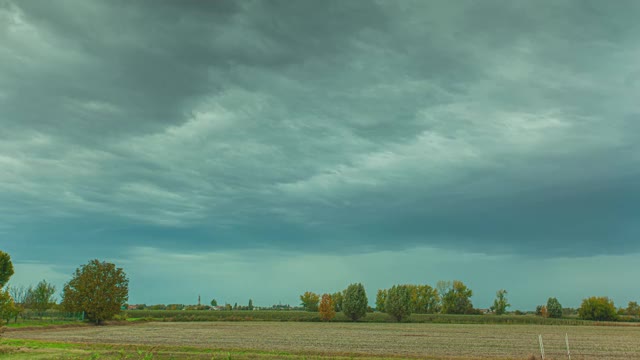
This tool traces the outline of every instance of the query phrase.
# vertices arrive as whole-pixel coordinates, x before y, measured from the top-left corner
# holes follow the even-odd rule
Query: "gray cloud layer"
[[[635,94],[640,91],[639,3],[590,1],[376,2],[311,1],[179,2],[0,1],[0,237],[12,250],[44,257],[63,244],[76,253],[136,245],[186,249],[257,248],[353,252],[428,246],[474,251],[559,256],[638,252],[640,185],[640,111]]]

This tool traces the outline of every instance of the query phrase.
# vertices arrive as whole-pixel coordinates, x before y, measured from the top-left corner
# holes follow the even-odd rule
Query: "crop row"
[[[127,318],[145,319],[161,321],[286,321],[309,322],[321,321],[318,312],[294,311],[266,311],[262,310],[246,311],[209,311],[187,310],[129,310],[124,312]],[[555,319],[529,315],[505,315],[501,316],[491,315],[459,315],[437,314],[413,314],[404,321],[412,323],[469,324],[536,324],[559,325],[584,325],[592,322],[571,318]],[[394,322],[387,314],[376,312],[368,314],[358,322]],[[339,312],[332,322],[345,322],[350,320],[343,314]]]

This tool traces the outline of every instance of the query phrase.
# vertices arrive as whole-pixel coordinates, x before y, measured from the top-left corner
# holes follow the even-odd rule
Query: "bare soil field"
[[[190,346],[216,349],[274,351],[282,351],[295,354],[338,356],[394,357],[448,359],[526,359],[533,354],[539,355],[538,334],[543,336],[546,359],[566,359],[565,332],[569,337],[572,359],[640,359],[640,326],[554,326],[532,325],[412,324],[356,323],[208,322],[172,323],[149,323],[127,326],[111,326],[12,331],[4,334],[4,338],[86,343],[172,346]]]

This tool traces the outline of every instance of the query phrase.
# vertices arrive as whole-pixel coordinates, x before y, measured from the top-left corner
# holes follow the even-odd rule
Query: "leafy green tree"
[[[411,313],[411,288],[406,285],[395,285],[387,291],[386,301],[384,306],[387,313],[396,319],[396,321],[400,321],[404,318],[408,317]]]
[[[470,299],[473,294],[472,290],[468,288],[462,281],[455,280],[442,296],[442,312],[446,314],[463,314],[471,312],[474,308]]]
[[[332,300],[331,295],[327,294],[323,294],[320,301],[319,310],[320,318],[324,321],[328,321],[334,318],[336,314],[335,307]]]
[[[607,321],[612,321],[617,320],[617,316],[616,309],[612,300],[607,297],[589,297],[591,298],[584,299],[578,311],[579,317],[586,320]]]
[[[2,290],[2,289],[8,282],[11,277],[14,273],[13,265],[10,256],[6,253],[0,250],[0,331],[1,333],[4,320],[8,320],[13,317],[18,309],[15,305],[13,300],[11,297],[8,289]]]
[[[6,253],[0,250],[0,289],[2,289],[8,282],[11,277],[14,273],[14,269],[9,254]]]
[[[496,315],[502,315],[506,313],[506,309],[511,306],[508,302],[507,298],[506,297],[507,291],[503,289],[500,290],[496,292],[496,298],[494,301],[493,305],[491,306],[491,310],[495,312]]]
[[[428,285],[419,285],[410,287],[411,293],[411,312],[414,313],[426,314],[431,313],[436,313],[439,309],[440,298],[437,290]]]
[[[115,264],[100,261],[95,259],[76,269],[74,276],[64,287],[63,292],[62,306],[66,311],[77,312],[85,312],[86,317],[97,324],[101,324],[104,320],[108,320],[121,311],[121,307],[128,301],[128,287],[129,281],[125,273],[122,268],[116,268]]]
[[[212,299],[210,303],[212,307],[214,307],[218,306],[218,304],[216,299]]]
[[[626,309],[626,314],[630,316],[634,316],[636,317],[640,316],[640,307],[637,302],[633,301],[631,301],[628,303],[628,307]]]
[[[317,312],[318,310],[318,305],[320,300],[320,296],[319,295],[309,291],[307,291],[302,295],[300,296],[301,304],[307,312],[308,311],[313,312]]]
[[[248,310],[253,310],[254,308],[252,299],[249,299],[248,305],[247,309],[248,307]]]
[[[0,290],[0,334],[2,331],[2,326],[5,321],[8,323],[13,317],[15,319],[21,310],[20,308],[16,306],[7,288],[4,290]]]
[[[344,295],[343,297],[343,292],[337,292],[330,295],[334,304],[335,310],[337,312],[342,312],[342,306]]]
[[[547,302],[546,308],[547,312],[547,316],[551,318],[561,318],[563,314],[563,310],[562,306],[559,302],[556,297],[550,297]]]
[[[385,307],[386,300],[387,296],[387,290],[385,289],[380,289],[377,291],[376,300],[376,310],[382,312],[386,312]]]
[[[368,301],[364,287],[361,283],[355,283],[349,285],[345,291],[344,295],[343,304],[343,311],[345,315],[353,321],[356,321],[361,318],[365,316],[367,311],[368,305]]]
[[[27,291],[27,295],[26,302],[27,307],[36,311],[41,316],[49,309],[55,304],[54,293],[55,295],[56,287],[52,284],[45,281],[47,280],[42,280],[37,284],[35,288],[30,287]]]

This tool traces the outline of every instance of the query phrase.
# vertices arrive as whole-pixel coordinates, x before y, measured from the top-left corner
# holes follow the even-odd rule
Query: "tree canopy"
[[[323,321],[327,321],[331,320],[335,317],[336,313],[335,309],[335,305],[330,294],[324,294],[322,295],[319,307],[319,313],[320,317]]]
[[[345,291],[342,305],[344,314],[353,321],[356,321],[366,315],[368,305],[368,301],[364,287],[361,283],[355,283],[349,285]]]
[[[386,312],[385,306],[388,290],[386,289],[379,289],[376,296],[376,310],[382,312]]]
[[[552,297],[548,299],[546,307],[547,312],[547,316],[551,318],[561,318],[562,316],[563,311],[562,306],[559,301],[554,297]]]
[[[395,285],[387,291],[386,298],[384,307],[386,312],[398,321],[400,321],[404,318],[408,317],[411,313],[411,291],[408,285]]]
[[[0,328],[2,327],[4,320],[8,320],[14,317],[18,314],[20,310],[15,304],[8,290],[9,289],[3,289],[5,290],[0,289]],[[0,329],[0,333],[3,331]]]
[[[313,312],[318,311],[318,305],[320,300],[320,296],[318,294],[308,291],[301,295],[300,296],[301,304],[304,308],[306,311],[310,311]]]
[[[6,253],[0,250],[0,289],[6,285],[11,277],[14,273],[14,269],[9,254]]]
[[[12,298],[11,297],[8,289],[2,289],[8,282],[11,277],[14,273],[13,265],[10,256],[6,253],[0,250],[0,328],[3,324],[2,323],[5,318],[10,318],[17,309]]]
[[[342,310],[342,305],[344,296],[342,291],[339,291],[332,294],[331,295],[332,300],[334,304],[335,311],[337,312],[341,312]]]
[[[589,297],[591,298],[584,299],[578,311],[579,317],[586,320],[607,321],[612,321],[617,319],[617,313],[613,301],[606,297]]]
[[[637,302],[633,301],[630,301],[627,306],[626,311],[627,315],[633,316],[637,317],[640,316],[640,307]]]
[[[491,308],[495,313],[497,315],[502,315],[506,313],[506,309],[511,306],[508,302],[508,301],[506,297],[507,291],[503,289],[500,290],[496,292],[496,298]]]
[[[117,268],[114,264],[100,261],[96,259],[90,261],[76,270],[74,276],[64,287],[62,305],[67,311],[78,312],[84,311],[88,319],[93,321],[97,324],[110,319],[121,311],[121,307],[128,301],[128,285],[129,281],[125,273],[122,268]]]
[[[470,298],[473,294],[472,290],[468,288],[462,281],[455,280],[448,286],[442,286],[439,282],[438,287],[443,291],[442,296],[442,313],[451,314],[464,314],[473,311],[473,306]]]
[[[29,308],[34,309],[37,313],[43,314],[47,310],[52,307],[55,303],[54,295],[56,290],[56,287],[45,280],[42,280],[37,284],[35,288],[29,288],[27,292],[25,305]]]
[[[423,314],[432,313],[436,313],[439,309],[440,297],[437,290],[428,285],[407,285],[411,295],[411,312]]]

